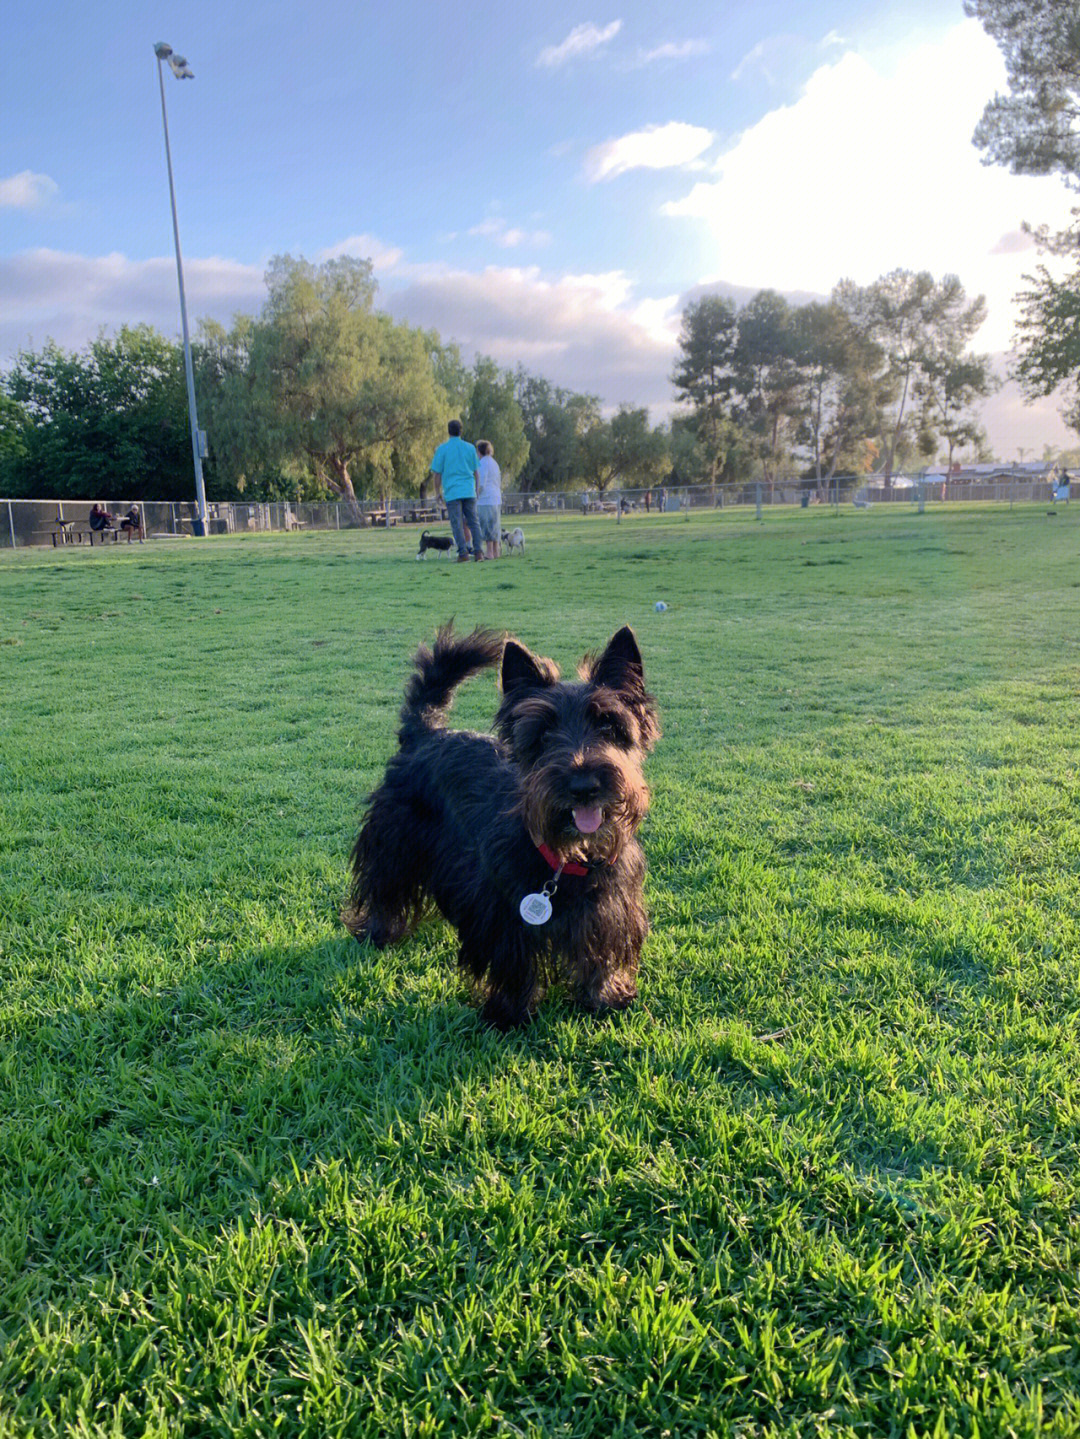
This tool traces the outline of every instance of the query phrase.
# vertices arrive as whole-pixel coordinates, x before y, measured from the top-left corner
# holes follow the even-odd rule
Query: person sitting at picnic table
[[[89,526],[92,531],[101,532],[115,528],[115,517],[110,513],[99,503],[95,503],[91,509],[89,516]]]
[[[142,526],[141,510],[137,504],[133,504],[121,522],[120,526],[121,530],[128,533],[130,543],[131,533],[141,534]]]

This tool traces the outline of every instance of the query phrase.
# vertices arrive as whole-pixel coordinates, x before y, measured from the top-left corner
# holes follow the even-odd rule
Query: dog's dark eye
[[[625,727],[619,719],[609,715],[601,716],[597,723],[597,730],[601,736],[617,744],[628,744],[628,736]]]

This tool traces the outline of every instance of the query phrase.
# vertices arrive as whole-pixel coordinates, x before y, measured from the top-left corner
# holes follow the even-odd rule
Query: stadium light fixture
[[[181,253],[167,117],[162,64],[167,64],[177,79],[195,78],[185,57],[176,55],[169,44],[160,41],[153,47],[158,64],[161,101],[181,312],[184,358],[195,478],[196,500],[201,532],[204,536],[208,534],[208,516],[202,467],[205,450],[205,435],[199,430]]]

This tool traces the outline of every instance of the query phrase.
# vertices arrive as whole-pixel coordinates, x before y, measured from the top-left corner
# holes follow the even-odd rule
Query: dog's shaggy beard
[[[637,767],[615,748],[605,748],[601,755],[591,760],[586,769],[600,783],[599,793],[589,802],[600,807],[604,818],[596,832],[585,834],[578,831],[573,821],[573,810],[581,805],[571,794],[568,781],[579,771],[559,761],[540,764],[522,776],[522,794],[517,808],[535,844],[544,844],[565,861],[614,863],[648,811],[649,793]]]

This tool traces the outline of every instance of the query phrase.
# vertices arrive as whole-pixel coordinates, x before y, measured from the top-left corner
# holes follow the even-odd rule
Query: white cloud
[[[7,208],[31,211],[42,208],[59,193],[59,187],[49,176],[25,170],[6,178],[0,179],[0,209]]]
[[[1013,318],[1012,298],[1032,257],[999,242],[1028,218],[1064,224],[1069,212],[1069,194],[1058,181],[1011,176],[1003,168],[982,166],[970,139],[987,98],[1004,85],[1004,71],[998,50],[974,19],[955,25],[938,43],[913,46],[889,65],[850,52],[816,71],[795,103],[770,111],[717,160],[714,172],[663,212],[702,222],[712,268],[734,285],[827,292],[844,276],[865,284],[896,267],[958,274],[969,294],[986,293],[990,316],[978,339],[980,348],[997,351],[1010,347]]]
[[[619,32],[622,26],[622,20],[616,20],[602,28],[590,22],[576,26],[559,45],[545,47],[540,53],[536,62],[538,66],[546,68],[558,67],[574,59],[591,54],[611,41]]]
[[[622,271],[546,276],[538,268],[489,267],[480,272],[428,267],[402,287],[384,295],[380,301],[396,318],[437,331],[459,344],[465,354],[488,354],[507,369],[521,364],[561,386],[598,395],[612,407],[624,400],[655,407],[658,415],[672,403],[669,379],[678,324],[676,296],[655,300],[637,299],[632,279]]]
[[[702,39],[689,39],[682,41],[664,43],[650,50],[639,52],[637,64],[644,65],[663,60],[680,60],[692,58],[709,53],[711,47],[708,42]]]
[[[730,76],[732,82],[739,83],[749,72],[756,72],[770,84],[776,83],[777,60],[782,62],[782,68],[786,69],[793,51],[802,48],[796,36],[782,34],[758,42],[741,59]]]
[[[990,251],[991,255],[1020,253],[1034,250],[1035,242],[1031,234],[1021,229],[1016,229],[1002,235]]]
[[[375,274],[393,271],[402,260],[402,249],[387,245],[375,237],[367,234],[359,234],[347,238],[319,252],[318,260],[323,261],[347,256],[370,260]]]
[[[536,267],[489,267],[478,271],[410,261],[403,255],[386,274],[377,303],[398,320],[437,330],[469,356],[483,353],[510,370],[520,364],[560,386],[598,395],[607,410],[623,402],[649,406],[656,423],[674,406],[670,382],[682,307],[705,292],[700,286],[681,295],[642,296],[633,277],[623,271],[551,275]],[[137,262],[118,254],[94,258],[39,249],[0,260],[0,294],[19,301],[7,304],[0,328],[0,358],[22,347],[39,348],[50,336],[67,349],[80,348],[102,328],[148,321],[169,336],[179,334],[179,312],[173,256]],[[263,267],[214,258],[188,258],[184,269],[192,320],[210,316],[228,325],[236,312],[257,312],[265,297]],[[997,451],[1010,458],[1020,446],[1041,453],[1042,445],[1072,443],[1050,400],[1028,407],[1013,384],[985,406],[984,418]],[[740,288],[725,284],[713,286],[743,305],[757,286]],[[357,251],[394,251],[368,235]],[[806,292],[788,292],[793,302],[806,301]]]
[[[180,333],[180,316],[175,261],[171,255],[136,262],[120,254],[92,257],[40,248],[0,259],[0,295],[6,297],[0,329],[0,359],[22,348],[39,348],[50,338],[66,349],[81,348],[102,329],[148,322],[169,336]],[[236,311],[257,309],[265,298],[264,268],[213,257],[184,259],[184,273],[189,316],[193,325],[204,316],[228,323]]]
[[[468,234],[475,237],[487,237],[503,248],[515,248],[521,245],[542,246],[549,244],[551,240],[551,233],[541,230],[530,231],[511,226],[501,217],[493,216],[470,228]]]
[[[633,281],[624,271],[547,277],[537,268],[488,268],[480,273],[432,266],[416,266],[404,287],[381,296],[380,303],[399,320],[435,330],[458,343],[465,355],[487,354],[503,367],[513,369],[519,364],[560,386],[598,395],[607,410],[624,402],[649,406],[655,424],[674,409],[670,378],[676,352],[681,310],[690,298],[700,298],[704,288],[653,299],[637,297]],[[1014,458],[1020,447],[1041,453],[1044,446],[1076,443],[1061,420],[1053,399],[1027,404],[1013,382],[985,404],[982,416],[992,444],[1003,458]],[[711,286],[743,305],[754,291],[724,285]],[[1007,356],[995,356],[998,373],[1006,373]],[[794,303],[804,303],[809,296],[800,291],[789,295]]]
[[[697,159],[713,141],[713,132],[703,127],[679,122],[670,122],[664,125],[650,126],[596,146],[588,151],[585,158],[585,173],[591,183],[606,180],[636,168],[659,169],[683,167]]]

